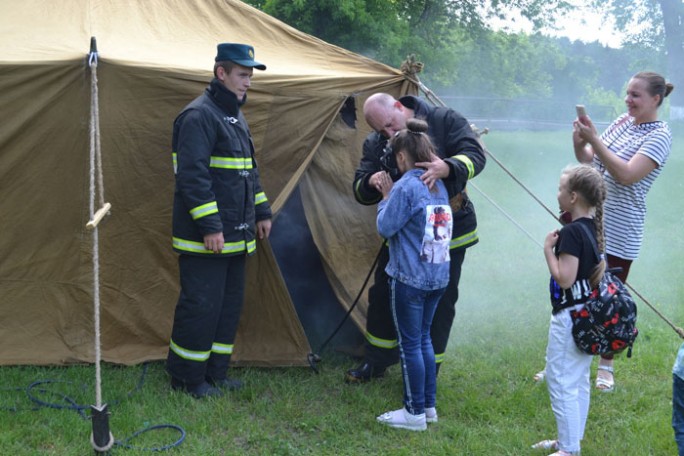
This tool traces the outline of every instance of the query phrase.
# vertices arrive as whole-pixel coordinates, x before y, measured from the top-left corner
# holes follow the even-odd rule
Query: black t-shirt
[[[552,276],[550,285],[551,301],[554,312],[585,302],[591,292],[591,287],[589,281],[592,271],[598,263],[591,240],[587,238],[585,231],[579,224],[583,224],[588,227],[591,233],[596,233],[595,220],[588,218],[579,218],[564,226],[560,231],[558,240],[554,250],[557,257],[562,253],[577,257],[579,261],[577,277],[570,288],[562,290]]]

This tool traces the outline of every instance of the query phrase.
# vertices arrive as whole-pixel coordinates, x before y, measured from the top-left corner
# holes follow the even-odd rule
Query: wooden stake
[[[91,230],[95,229],[100,222],[103,218],[111,209],[111,203],[105,203],[103,207],[98,210],[94,215],[92,220],[89,221],[86,225],[86,229]]]

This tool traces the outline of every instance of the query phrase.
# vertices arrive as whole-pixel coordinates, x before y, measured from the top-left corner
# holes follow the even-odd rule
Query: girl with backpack
[[[558,450],[551,456],[580,455],[580,443],[583,438],[590,400],[590,371],[592,356],[579,350],[573,338],[571,312],[582,308],[594,287],[603,275],[606,265],[603,259],[596,263],[593,245],[581,224],[586,226],[595,239],[600,251],[604,250],[603,221],[603,204],[606,197],[606,187],[600,172],[588,165],[576,165],[563,170],[560,179],[557,197],[560,209],[569,213],[572,221],[561,228],[548,233],[544,243],[544,254],[551,275],[550,286],[552,309],[546,355],[546,377],[552,408],[557,422],[557,437],[553,440],[544,440],[532,446],[533,448]]]
[[[428,125],[425,121],[413,118],[407,121],[407,128],[396,133],[385,152],[385,159],[394,159],[402,176],[394,185],[388,173],[384,173],[379,180],[379,189],[384,199],[378,204],[377,225],[379,234],[389,241],[389,261],[385,270],[389,277],[391,311],[397,332],[404,390],[403,407],[378,416],[377,421],[391,427],[417,431],[425,431],[429,422],[437,422],[436,399],[436,365],[430,330],[437,305],[449,282],[450,258],[448,250],[453,228],[453,215],[446,188],[440,179],[430,188],[420,179],[425,170],[416,168],[415,162],[429,162],[435,153],[433,145],[427,134]]]

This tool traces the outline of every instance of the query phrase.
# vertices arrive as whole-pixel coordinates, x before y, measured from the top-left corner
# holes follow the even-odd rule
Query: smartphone
[[[576,110],[577,116],[580,120],[583,116],[586,116],[587,115],[586,110],[584,105],[576,105]]]

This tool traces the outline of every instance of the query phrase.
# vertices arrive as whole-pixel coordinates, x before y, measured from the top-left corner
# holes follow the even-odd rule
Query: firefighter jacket
[[[425,120],[428,124],[428,132],[438,155],[449,165],[450,175],[443,181],[446,186],[453,212],[453,233],[450,249],[466,248],[478,242],[477,223],[474,205],[469,199],[465,190],[467,181],[478,175],[485,168],[486,160],[483,148],[468,122],[461,114],[449,108],[431,106],[421,99],[413,96],[406,96],[398,99],[404,106],[414,111],[414,117]],[[354,177],[353,190],[356,200],[363,205],[377,204],[382,198],[382,194],[369,185],[369,179],[374,173],[383,170],[381,158],[388,139],[373,131],[366,139],[363,146],[363,155]]]
[[[174,169],[176,177],[173,214],[173,248],[178,253],[194,255],[215,255],[204,247],[204,235],[220,232],[224,234],[225,245],[221,255],[226,256],[256,252],[256,222],[271,218],[271,209],[260,183],[251,134],[235,94],[225,88],[218,80],[214,79],[204,93],[185,107],[174,121],[172,145],[173,149]]]

